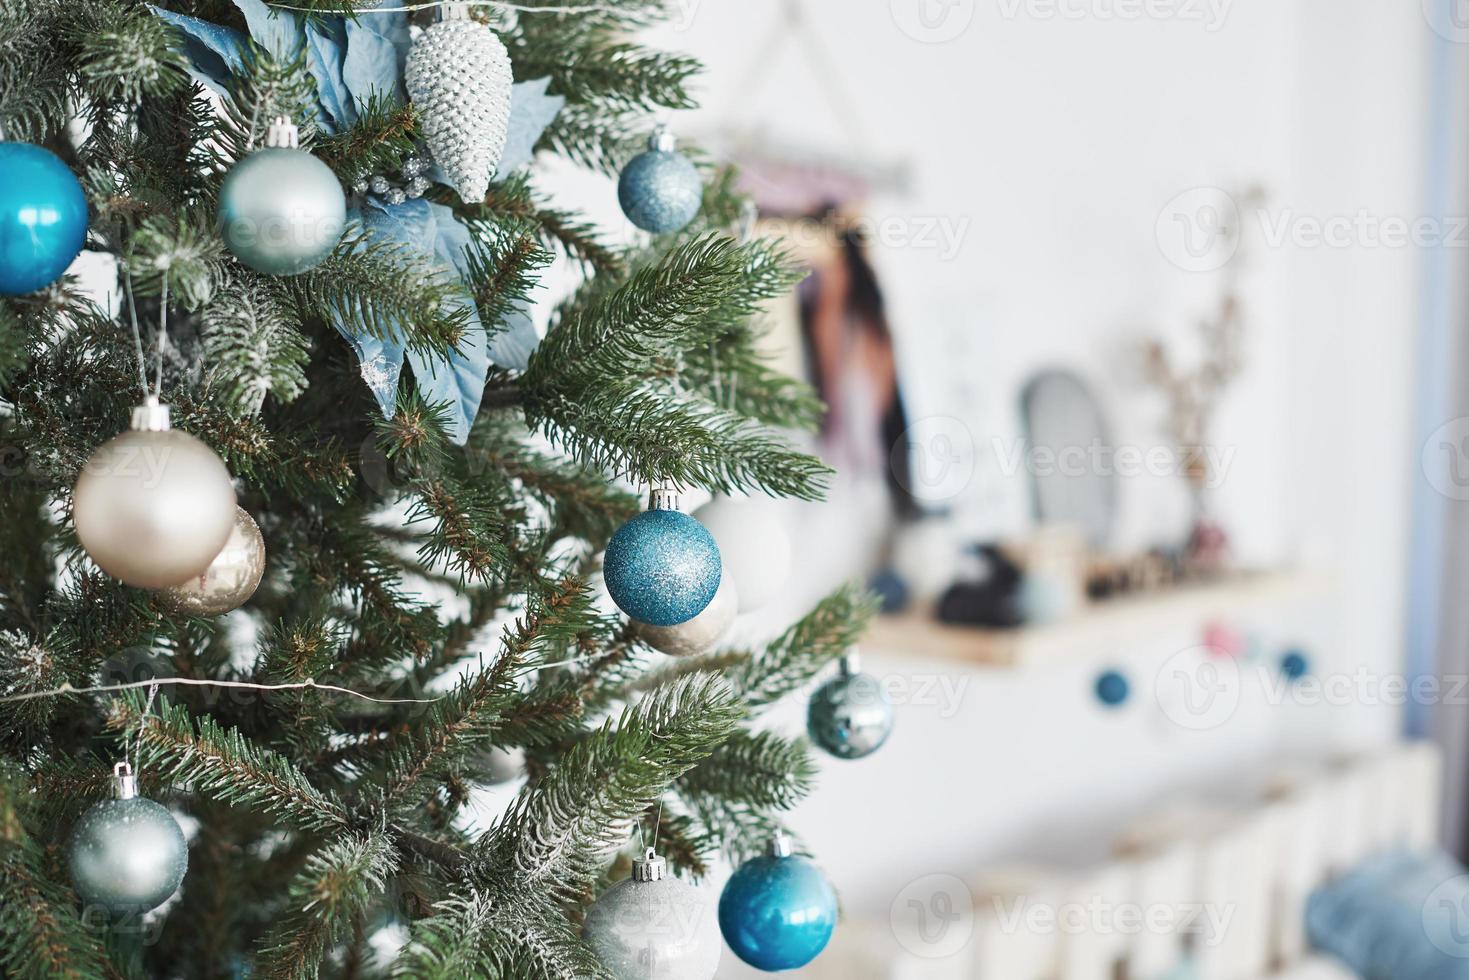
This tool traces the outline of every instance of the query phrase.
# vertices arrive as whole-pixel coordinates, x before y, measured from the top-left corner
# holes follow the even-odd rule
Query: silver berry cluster
[[[353,191],[360,196],[370,193],[383,198],[389,205],[402,204],[405,200],[422,198],[432,184],[426,175],[432,161],[425,155],[411,155],[405,159],[397,179],[382,175],[363,175],[353,183]]]

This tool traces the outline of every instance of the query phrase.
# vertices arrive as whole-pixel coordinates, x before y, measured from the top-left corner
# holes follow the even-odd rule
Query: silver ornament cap
[[[468,3],[449,3],[441,9],[441,20],[423,31],[413,45],[405,65],[404,78],[410,98],[417,107],[428,147],[444,178],[466,204],[482,201],[503,153],[507,138],[514,76],[507,49],[490,27],[470,17]]]
[[[643,858],[638,859],[633,862],[632,880],[639,882],[650,882],[661,881],[666,875],[667,866],[664,858],[658,856],[653,848],[648,848]]]

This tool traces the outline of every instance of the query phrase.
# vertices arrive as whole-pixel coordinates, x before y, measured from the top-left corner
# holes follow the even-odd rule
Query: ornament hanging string
[[[131,268],[126,262],[123,267],[124,271],[124,286],[127,297],[127,302],[135,348],[140,383],[145,400],[150,396],[147,379],[146,359],[141,336],[141,329],[137,315],[136,302],[134,296]]]
[[[148,696],[138,722],[137,730],[134,736],[134,744],[131,759],[132,770],[135,774],[141,771],[141,757],[143,729],[158,694],[159,685],[156,680],[148,683]]]

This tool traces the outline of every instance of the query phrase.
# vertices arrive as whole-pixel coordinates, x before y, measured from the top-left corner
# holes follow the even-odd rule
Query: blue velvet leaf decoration
[[[356,108],[344,79],[343,64],[348,41],[344,25],[339,18],[323,18],[307,27],[307,67],[316,80],[319,106],[331,124],[332,131],[339,131],[350,126],[357,118]]]
[[[230,77],[244,66],[245,37],[230,28],[156,7],[149,7],[156,16],[180,30],[191,65],[190,75],[202,84],[222,94]]]
[[[342,71],[344,81],[358,109],[364,106],[375,92],[395,103],[407,102],[406,90],[402,79],[403,69],[411,44],[405,13],[394,12],[360,17],[346,22],[347,52]]]
[[[523,371],[528,368],[531,355],[539,344],[539,335],[528,310],[524,305],[519,305],[508,313],[491,339],[489,347],[489,355],[493,363],[503,368]]]
[[[301,30],[298,18],[293,13],[268,6],[263,0],[233,0],[234,4],[243,14],[252,38],[277,59],[289,59],[295,56],[301,45]]]
[[[523,82],[513,85],[511,110],[508,123],[506,144],[496,174],[501,177],[532,162],[536,143],[564,105],[566,97],[546,94],[551,80],[547,77]]]

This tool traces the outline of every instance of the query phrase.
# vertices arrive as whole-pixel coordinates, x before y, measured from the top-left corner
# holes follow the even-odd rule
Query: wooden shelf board
[[[1182,629],[1207,618],[1233,616],[1319,592],[1320,581],[1298,572],[1251,572],[1204,584],[1184,586],[1136,597],[1124,597],[1086,605],[1074,618],[1056,624],[1003,629],[962,626],[938,622],[927,609],[877,618],[863,641],[863,647],[875,653],[957,659],[981,666],[1015,667],[1047,663],[1104,652],[1104,647],[1175,629]]]

